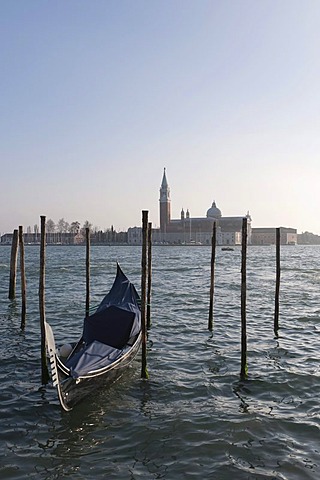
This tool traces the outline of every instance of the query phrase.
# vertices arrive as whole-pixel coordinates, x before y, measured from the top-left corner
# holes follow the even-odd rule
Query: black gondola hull
[[[112,287],[93,314],[84,319],[83,333],[81,339],[75,343],[68,357],[61,357],[56,347],[52,327],[45,321],[46,340],[52,375],[53,385],[57,387],[60,403],[64,410],[70,410],[83,399],[97,389],[112,383],[123,374],[138,353],[141,343],[141,313],[139,303],[139,296],[134,286],[123,273],[119,265],[117,265],[117,274]]]
[[[59,395],[62,406],[65,410],[70,410],[78,403],[98,389],[106,387],[118,379],[128,368],[136,356],[139,350],[141,342],[141,335],[139,335],[138,339],[132,347],[121,357],[116,361],[101,371],[92,373],[82,377],[74,379],[67,372],[58,356],[57,359],[57,363],[59,383],[58,388],[60,390]]]

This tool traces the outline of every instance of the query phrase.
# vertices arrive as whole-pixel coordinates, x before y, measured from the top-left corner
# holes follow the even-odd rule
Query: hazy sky
[[[204,216],[214,199],[224,215],[244,215],[249,209],[254,227],[285,226],[320,233],[320,0],[314,0],[20,0],[0,0],[0,97],[1,111],[0,122],[1,142],[0,233],[11,231],[19,225],[33,226],[43,214],[57,222],[63,216],[68,222],[88,220],[103,229],[113,224],[117,230],[141,224],[141,209],[149,210],[152,223],[159,226],[159,192],[164,166],[171,189],[172,217],[179,218],[181,209],[189,209],[191,216]]]

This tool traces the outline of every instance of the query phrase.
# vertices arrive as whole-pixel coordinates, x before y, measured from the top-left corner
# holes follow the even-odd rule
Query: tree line
[[[84,223],[82,227],[81,226],[80,222],[76,221],[74,221],[70,223],[63,218],[61,218],[56,224],[52,219],[48,219],[46,223],[46,229],[48,233],[52,233],[56,232],[63,233],[70,233],[77,234],[81,231],[84,232],[87,228],[92,229],[92,225],[87,219]],[[95,227],[96,232],[98,229],[98,227]]]
[[[94,227],[87,219],[82,226],[79,221],[74,221],[70,223],[61,218],[56,224],[51,218],[46,221],[46,227],[47,243],[74,243],[72,237],[78,237],[76,243],[82,243],[85,238],[85,232],[88,227],[90,230],[91,243],[95,244],[114,243],[127,243],[127,232],[118,232],[114,229],[113,225],[109,228],[103,230],[98,227]],[[39,227],[36,223],[33,228],[33,233],[31,226],[28,226],[26,230],[25,236],[28,243],[33,243],[38,242],[40,235]]]

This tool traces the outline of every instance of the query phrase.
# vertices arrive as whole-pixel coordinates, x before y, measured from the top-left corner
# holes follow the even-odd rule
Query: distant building
[[[319,245],[320,243],[320,236],[309,232],[304,232],[300,234],[298,234],[298,244],[307,245]]]
[[[1,237],[1,244],[6,245],[11,245],[12,243],[13,234],[11,233],[6,233],[8,234],[3,234]]]
[[[276,241],[276,228],[271,227],[269,228],[252,228],[252,245],[275,245]],[[297,244],[297,230],[293,228],[280,227],[280,245],[293,245]]]
[[[185,211],[181,210],[180,218],[176,219],[171,219],[171,208],[170,189],[166,175],[166,168],[164,171],[160,191],[159,207],[160,215],[160,228],[152,231],[153,242],[164,244],[211,244],[213,225],[216,221],[217,231],[217,245],[234,245],[241,244],[243,218],[246,217],[248,222],[248,243],[251,244],[251,219],[249,212],[244,216],[223,217],[221,211],[216,205],[215,200],[208,210],[205,217],[192,217],[188,209]],[[141,243],[141,229],[138,227],[128,228],[128,244],[137,244]]]
[[[78,240],[77,234],[68,232],[46,232],[46,244],[73,244],[80,243],[76,240]],[[40,233],[34,233],[28,232],[23,234],[24,244],[40,244]],[[1,244],[6,245],[11,245],[12,243],[13,233],[7,233],[1,236]]]
[[[130,227],[128,230],[128,244],[133,245],[141,245],[142,243],[142,228],[140,227]]]
[[[46,232],[46,245],[84,245],[86,240],[83,231],[79,230],[78,232]],[[127,232],[117,232],[112,228],[104,232],[102,231],[90,231],[90,241],[92,245],[102,245],[106,244],[110,245],[113,244],[122,245],[127,244]],[[34,233],[28,232],[23,235],[25,244],[35,245],[40,244],[40,233]],[[13,233],[8,233],[1,236],[0,243],[2,245],[11,245],[12,243]]]

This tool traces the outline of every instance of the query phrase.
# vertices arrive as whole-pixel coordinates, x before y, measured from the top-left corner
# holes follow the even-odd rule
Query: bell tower
[[[166,167],[164,170],[161,187],[160,188],[160,200],[159,198],[160,206],[160,232],[166,233],[168,225],[169,225],[171,217],[171,210],[170,189],[167,182],[166,173]]]

